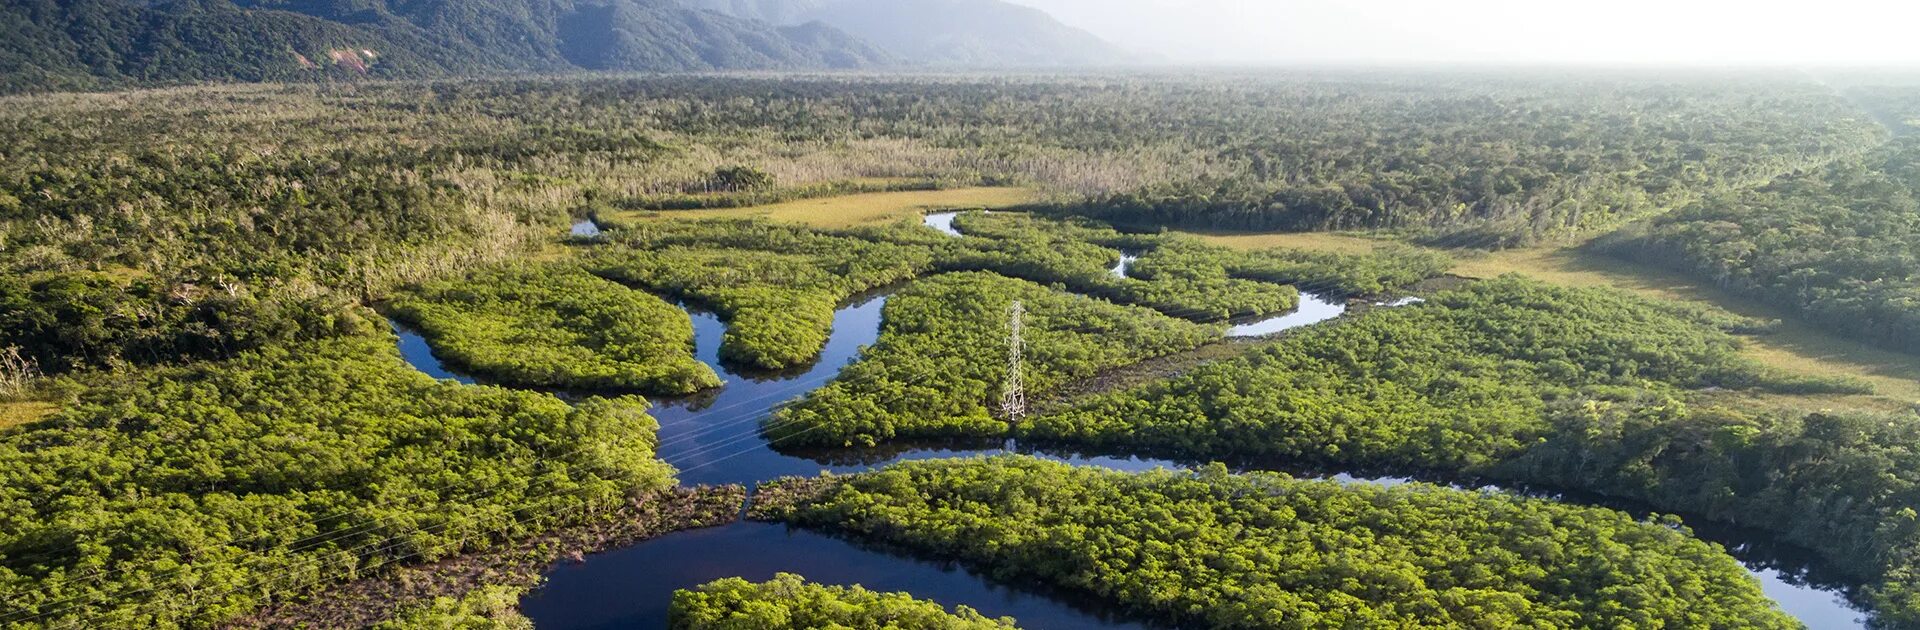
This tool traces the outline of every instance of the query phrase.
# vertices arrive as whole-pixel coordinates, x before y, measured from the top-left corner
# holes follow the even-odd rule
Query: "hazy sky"
[[[1920,65],[1920,0],[1010,0],[1048,10],[1061,19],[1126,46],[1181,62],[1234,63],[1371,62],[1393,63],[1424,62],[1746,65],[1757,64]]]

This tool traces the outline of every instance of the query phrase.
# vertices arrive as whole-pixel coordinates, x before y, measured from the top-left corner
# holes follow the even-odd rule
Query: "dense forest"
[[[686,313],[654,295],[631,290],[571,266],[528,267],[484,270],[422,286],[393,300],[388,306],[398,317],[422,331],[432,342],[436,353],[476,373],[516,386],[593,390],[622,390],[663,395],[683,395],[721,385],[716,373],[692,357],[693,329]]]
[[[1608,202],[1606,216],[1561,221],[1585,204],[1579,190],[1669,203],[1858,151],[1878,137],[1878,127],[1831,94],[1759,79],[1525,81],[1464,75],[1451,81],[1303,75],[1275,77],[1008,79],[829,78],[825,79],[690,78],[519,80],[213,88],[110,95],[13,97],[0,114],[0,132],[13,140],[0,149],[0,287],[5,344],[21,347],[46,371],[226,355],[272,344],[338,335],[353,303],[389,296],[398,287],[525,254],[574,215],[605,214],[693,194],[719,199],[760,192],[715,189],[716,177],[744,165],[767,175],[774,191],[816,189],[828,183],[879,180],[953,184],[1026,184],[1043,190],[1055,205],[1121,220],[1209,227],[1395,228],[1460,245],[1489,246],[1560,227],[1605,224],[1653,206]],[[1176,200],[1200,195],[1193,183],[1220,181],[1254,190],[1342,190],[1339,212],[1265,203],[1252,215],[1203,212],[1137,216],[1091,200],[1138,194]],[[788,365],[801,358],[732,345],[749,364]],[[839,294],[896,279],[875,276],[826,293]],[[1500,232],[1499,239],[1442,238],[1472,230]],[[1003,264],[995,272],[1046,282],[1059,279],[1026,276]],[[1474,179],[1500,172],[1512,176],[1495,185]]]
[[[1483,477],[1610,495],[1771,532],[1823,554],[1861,579],[1884,580],[1882,613],[1912,618],[1913,585],[1894,577],[1920,553],[1920,532],[1910,515],[1920,502],[1920,462],[1914,414],[1761,412],[1688,401],[1696,389],[1717,388],[1792,391],[1847,390],[1858,384],[1781,377],[1737,355],[1735,339],[1707,324],[1744,325],[1723,315],[1709,319],[1608,291],[1564,289],[1508,277],[1445,293],[1422,305],[1371,312],[1345,323],[1309,330],[1237,360],[1210,365],[1168,381],[1101,397],[1019,427],[1022,436],[1104,448],[1164,450],[1200,457],[1440,472],[1449,477]]]
[[[933,255],[927,248],[768,222],[723,221],[715,222],[649,222],[610,230],[609,245],[600,248],[588,264],[599,275],[691,302],[719,313],[729,324],[721,356],[739,364],[767,370],[779,370],[807,364],[818,354],[830,332],[833,310],[851,295],[914,277],[930,268]]]
[[[604,278],[662,293],[717,312],[729,323],[721,355],[734,363],[766,370],[787,369],[810,362],[828,338],[834,309],[849,297],[929,274],[984,271],[1054,286],[1121,304],[1145,306],[1177,318],[1206,322],[1288,311],[1299,303],[1294,283],[1310,283],[1318,290],[1341,295],[1373,295],[1436,275],[1446,268],[1445,256],[1391,249],[1372,255],[1309,255],[1272,252],[1241,253],[1175,236],[1122,234],[1100,224],[976,212],[955,219],[965,238],[946,238],[915,224],[832,230],[748,220],[670,221],[659,217],[604,221],[605,234],[588,248],[586,267]],[[1138,272],[1120,278],[1110,271],[1124,251],[1139,251]]]
[[[1507,277],[1440,294],[1424,304],[1369,312],[1350,321],[1302,332],[1241,359],[1207,367],[1171,382],[1089,403],[1082,410],[1038,419],[1023,431],[1030,436],[1107,445],[1125,444],[1214,455],[1277,455],[1358,462],[1455,468],[1480,464],[1530,444],[1550,402],[1571,397],[1613,398],[1702,388],[1849,389],[1855,385],[1779,378],[1738,355],[1736,338],[1691,317],[1626,295],[1599,290],[1573,290]]]
[[[533,630],[532,622],[519,614],[515,608],[522,593],[512,588],[495,586],[476,589],[461,597],[440,597],[427,604],[402,610],[393,619],[371,626],[373,630]]]
[[[720,579],[695,589],[676,592],[669,626],[675,630],[728,630],[733,629],[804,630],[828,628],[852,630],[1008,630],[1016,627],[1010,619],[989,619],[962,605],[951,613],[937,603],[919,600],[906,593],[876,593],[860,587],[837,587],[808,583],[800,576],[782,573],[767,582],[755,584],[738,578]]]
[[[914,63],[953,67],[1043,67],[1111,65],[1138,60],[1136,55],[1085,31],[1068,26],[1040,9],[1001,0],[687,0],[688,5],[780,25],[799,25],[817,21],[846,32]]]
[[[693,8],[672,0],[601,0],[530,2],[523,0],[461,0],[329,2],[286,0],[179,0],[159,3],[134,0],[8,0],[0,5],[0,93],[207,82],[326,81],[593,70],[676,72],[728,69],[811,69],[868,67],[898,63],[895,57],[851,35],[817,22],[781,26]]]
[[[1199,472],[1120,473],[1017,457],[904,463],[851,477],[787,481],[819,485],[788,506],[763,506],[763,514],[810,528],[833,531],[964,562],[1005,580],[1032,581],[1089,594],[1138,614],[1186,627],[1239,628],[1388,627],[1425,628],[1486,627],[1692,627],[1795,628],[1730,556],[1668,522],[1641,522],[1617,511],[1416,484],[1391,488],[1294,479],[1278,474],[1232,475],[1219,465]]]
[[[1844,332],[1868,341],[1920,354],[1920,137],[1905,137],[1867,156],[1839,161],[1810,173],[1781,179],[1761,188],[1713,197],[1610,236],[1598,246],[1618,256],[1685,269],[1711,279],[1717,285],[1788,307],[1823,328]]]
[[[1022,307],[1024,372],[1036,391],[1045,391],[1066,381],[1215,341],[1221,334],[1220,327],[1195,324],[1146,309],[1125,307],[984,272],[947,274],[912,284],[887,302],[880,341],[837,377],[836,382],[777,414],[767,425],[769,438],[784,445],[870,445],[898,437],[987,437],[1004,435],[1009,427],[994,409],[1005,383],[1011,308],[1017,301]]]
[[[88,389],[48,420],[0,434],[0,588],[11,602],[0,624],[9,627],[205,627],[389,563],[420,561],[582,520],[672,485],[672,469],[652,457],[655,424],[641,399],[592,399],[571,405],[546,395],[436,381],[401,362],[389,337],[369,336],[262,349],[230,360],[118,376]]]
[[[1006,436],[1022,444],[1297,470],[1373,470],[1566,493],[1563,501],[1415,486],[1386,489],[1207,471],[1127,476],[1021,460],[930,463],[788,487],[822,491],[783,517],[1095,596],[1127,610],[1184,625],[1790,626],[1727,556],[1676,525],[1573,504],[1594,495],[1713,524],[1749,527],[1818,553],[1888,628],[1920,627],[1920,417],[1898,400],[1860,409],[1865,383],[1762,365],[1742,338],[1776,326],[1713,309],[1510,278],[1421,284],[1422,304],[1370,308],[1492,249],[1631,226],[1593,248],[1685,270],[1880,346],[1912,346],[1918,259],[1909,92],[1753,74],[1404,74],[1385,72],[1038,76],[656,76],[307,83],[0,97],[0,391],[0,627],[214,626],[344,581],[577,524],[611,521],[675,483],[645,399],[719,386],[714,369],[694,360],[687,308],[714,312],[728,327],[720,355],[744,374],[808,366],[823,354],[837,309],[874,291],[890,291],[878,340],[812,395],[709,427],[716,461],[736,447],[873,445],[905,437]],[[115,2],[8,3],[0,33],[28,33],[64,89],[215,77],[216,71],[115,52],[155,30],[308,56],[306,46],[378,46],[370,75],[402,77],[488,56],[404,51],[515,44],[545,50],[553,39],[454,42],[459,25],[503,19],[485,3]],[[782,579],[770,586],[728,581],[688,594],[687,614],[830,616],[857,628],[874,612],[999,625],[907,598]],[[707,217],[763,203],[881,190],[938,193],[978,187],[1018,192],[1030,205],[957,214],[958,237],[920,225],[922,206],[878,211],[870,222]],[[1013,424],[993,412],[1007,377],[1007,327],[1014,300],[1024,306],[1024,378],[1039,396],[1127,367],[1139,376]],[[525,627],[507,608],[516,592],[491,588],[409,604],[389,627]],[[1226,322],[1295,309],[1305,296],[1354,306],[1350,315],[1268,339],[1218,344]],[[380,314],[420,329],[441,356],[495,385],[436,382],[404,363]],[[1302,251],[1181,231],[1339,230],[1340,253]],[[81,46],[47,21],[120,34]],[[38,76],[24,70],[4,39],[0,77]],[[570,239],[567,224],[585,216],[602,232]],[[515,387],[604,391],[564,399]],[[362,8],[350,32],[332,26],[345,6]],[[248,40],[257,16],[287,29]],[[199,32],[221,13],[236,31]]]

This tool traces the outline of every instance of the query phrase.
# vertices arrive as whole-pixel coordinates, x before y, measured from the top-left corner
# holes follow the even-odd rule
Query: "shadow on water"
[[[1003,585],[955,567],[863,547],[827,536],[769,524],[737,523],[729,526],[675,534],[589,557],[584,563],[555,567],[546,586],[525,598],[522,610],[542,628],[664,628],[672,591],[726,576],[764,581],[776,572],[793,572],[825,584],[860,584],[879,591],[905,591],[949,605],[966,604],[990,616],[1011,615],[1032,628],[1145,628],[1109,615],[1083,601]],[[726,326],[715,314],[689,310],[694,325],[696,358],[714,367],[726,386],[686,399],[660,401],[652,413],[661,422],[659,456],[679,469],[685,484],[752,484],[783,476],[857,472],[901,461],[1016,453],[1076,464],[1130,471],[1189,468],[1198,463],[1151,456],[1089,454],[1005,440],[904,444],[864,450],[775,450],[760,434],[760,424],[782,405],[824,385],[879,337],[885,293],[860,297],[835,313],[831,337],[816,364],[784,374],[752,374],[729,367],[719,357]],[[1777,544],[1758,532],[1706,525],[1692,527],[1700,538],[1722,544],[1758,579],[1765,593],[1814,630],[1864,629],[1863,613],[1847,603],[1841,582],[1825,579],[1811,553]],[[1231,336],[1264,336],[1336,318],[1347,306],[1303,292],[1299,311],[1236,325]],[[416,331],[394,322],[404,359],[429,375],[474,384],[475,379],[446,368]],[[1392,486],[1413,481],[1410,477],[1327,471],[1247,463],[1232,468],[1281,471],[1300,477]],[[1560,493],[1529,493],[1577,503],[1615,507],[1641,516],[1648,512],[1602,498]]]
[[[398,348],[404,360],[421,372],[438,379],[450,379],[465,384],[476,384],[477,380],[470,376],[451,370],[434,354],[431,345],[418,331],[396,320],[389,319],[389,323],[398,340]]]
[[[585,562],[560,566],[549,572],[547,585],[524,599],[520,609],[542,629],[665,629],[673,591],[732,576],[762,582],[780,572],[797,573],[822,584],[858,585],[880,592],[904,591],[948,606],[967,605],[991,617],[1014,616],[1022,627],[1065,630],[1088,629],[1143,629],[1156,627],[1114,617],[1095,602],[1062,594],[1007,586],[952,563],[919,559],[813,532],[764,523],[742,522],[721,527],[680,533],[589,557]]]

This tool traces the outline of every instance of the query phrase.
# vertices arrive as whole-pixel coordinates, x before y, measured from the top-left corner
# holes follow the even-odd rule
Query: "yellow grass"
[[[52,403],[37,401],[20,401],[18,402],[0,402],[0,428],[5,428],[40,420],[58,411],[58,406]]]
[[[1781,320],[1782,324],[1774,333],[1747,338],[1745,354],[1764,364],[1795,373],[1819,376],[1849,376],[1872,383],[1879,395],[1905,405],[1920,401],[1920,357],[1883,350],[1871,345],[1836,336],[1798,320],[1786,309],[1737,296],[1687,275],[1589,253],[1567,246],[1507,250],[1462,260],[1452,272],[1463,277],[1486,278],[1512,272],[1563,286],[1585,287],[1602,286],[1620,288],[1653,298],[1711,303],[1744,316]]]
[[[1842,338],[1800,321],[1787,309],[1734,295],[1684,274],[1581,251],[1579,241],[1477,255],[1448,252],[1459,261],[1451,272],[1466,278],[1490,278],[1511,272],[1554,284],[1573,287],[1614,287],[1657,299],[1705,302],[1745,316],[1780,320],[1783,324],[1771,334],[1747,337],[1744,354],[1766,365],[1803,375],[1857,378],[1874,385],[1876,396],[1817,396],[1769,397],[1777,404],[1878,408],[1899,407],[1920,402],[1920,357],[1880,349],[1872,345]],[[1365,253],[1376,248],[1384,241],[1357,236],[1325,233],[1244,234],[1195,232],[1196,236],[1210,243],[1243,250],[1279,247],[1342,253]]]
[[[826,228],[839,228],[887,223],[941,209],[974,208],[1003,208],[1033,202],[1039,197],[1033,189],[1000,187],[973,187],[941,190],[868,193],[826,198],[802,200],[741,208],[701,210],[622,212],[611,218],[618,220],[653,218],[689,219],[761,217],[780,222],[797,223]]]

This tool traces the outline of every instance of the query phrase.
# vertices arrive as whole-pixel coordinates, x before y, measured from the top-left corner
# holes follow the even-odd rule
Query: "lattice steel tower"
[[[1011,306],[1008,343],[1008,369],[1003,393],[1002,406],[1003,415],[1011,422],[1017,423],[1023,419],[1027,412],[1027,402],[1024,389],[1023,364],[1023,322],[1025,312],[1023,302],[1015,300]]]

